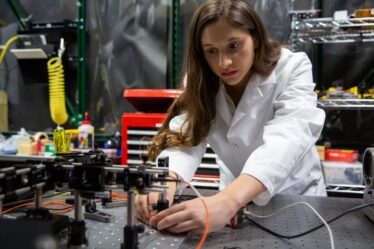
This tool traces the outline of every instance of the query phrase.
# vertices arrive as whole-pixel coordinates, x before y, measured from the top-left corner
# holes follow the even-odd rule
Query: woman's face
[[[201,44],[204,52],[204,56],[208,64],[214,73],[226,83],[228,86],[239,87],[247,84],[250,76],[254,58],[254,41],[248,31],[241,28],[235,27],[222,18],[216,22],[209,25],[203,30],[201,38]]]

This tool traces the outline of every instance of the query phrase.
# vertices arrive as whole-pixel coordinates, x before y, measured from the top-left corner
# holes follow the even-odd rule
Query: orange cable
[[[201,238],[196,248],[197,249],[201,249],[206,239],[209,232],[210,219],[210,215],[208,206],[206,202],[201,196],[201,194],[199,197],[199,194],[195,188],[188,182],[178,177],[169,176],[173,179],[177,181],[180,181],[186,184],[193,190],[197,192],[198,197],[203,203],[206,213],[206,218],[205,227]]]
[[[54,200],[50,201],[45,201],[41,203],[45,205],[53,204],[62,205],[66,205],[70,206],[72,205],[68,204],[63,200]]]
[[[34,202],[27,202],[29,203],[24,203],[8,209],[5,210],[1,213],[4,214],[9,213],[9,212],[22,207],[27,206],[34,204]],[[54,201],[46,201],[41,203],[42,205],[43,206],[51,204],[57,204],[61,205],[64,204],[70,206],[66,208],[70,208],[72,206],[70,205],[65,203],[64,201],[60,200],[56,200]]]
[[[123,201],[127,199],[128,198],[114,197],[113,196],[112,200],[119,201]]]
[[[209,232],[210,216],[210,215],[207,203],[206,202],[204,199],[198,196],[198,197],[203,203],[206,213],[206,221],[204,230],[201,238],[196,248],[197,249],[201,249],[204,244],[206,239]],[[194,189],[192,185],[188,182],[182,179],[180,180],[185,183],[192,189]]]
[[[126,194],[122,194],[114,193],[113,191],[112,196],[112,197],[116,197],[127,198],[127,195]]]
[[[32,204],[34,204],[34,202],[27,202],[29,203],[24,203],[11,208],[7,209],[2,212],[2,214],[5,214],[9,212],[19,208],[21,207],[28,206]]]
[[[123,193],[119,193],[113,192],[112,193],[113,196],[117,196],[122,195],[120,196],[125,195],[127,195]]]
[[[70,208],[68,208],[64,210],[60,211],[51,211],[52,214],[65,214],[75,209],[72,207]]]

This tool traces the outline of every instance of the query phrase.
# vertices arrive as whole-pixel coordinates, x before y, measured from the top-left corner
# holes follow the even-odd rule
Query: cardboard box
[[[333,149],[326,149],[325,152],[325,160],[328,161],[350,162],[356,162],[358,159],[358,151],[356,150],[351,150]]]
[[[317,145],[316,146],[319,157],[321,161],[325,160],[325,146]]]

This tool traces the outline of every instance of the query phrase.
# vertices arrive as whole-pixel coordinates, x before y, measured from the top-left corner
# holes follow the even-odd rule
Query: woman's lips
[[[228,77],[232,76],[237,73],[237,70],[232,70],[230,71],[226,71],[221,73],[222,76],[224,77]]]

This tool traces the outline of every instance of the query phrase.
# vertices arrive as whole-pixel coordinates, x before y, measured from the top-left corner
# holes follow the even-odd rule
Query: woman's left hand
[[[173,233],[179,233],[187,231],[194,231],[202,234],[206,224],[206,211],[203,203],[201,199],[197,198],[173,206],[168,209],[161,212],[151,218],[149,223],[152,225],[156,225],[158,230],[166,230]],[[218,194],[210,197],[204,198],[207,204],[210,216],[210,226],[209,231],[215,231],[225,226],[235,214],[237,210],[229,201],[230,199],[221,194]]]

